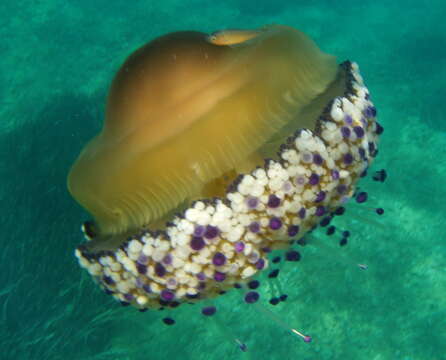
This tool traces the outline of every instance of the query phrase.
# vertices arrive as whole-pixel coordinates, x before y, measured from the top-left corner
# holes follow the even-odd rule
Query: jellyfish
[[[256,274],[269,268],[273,260],[268,254],[275,249],[285,249],[287,261],[299,261],[300,252],[289,249],[291,243],[300,241],[318,225],[326,226],[330,217],[342,213],[342,204],[354,196],[360,202],[366,201],[366,193],[358,194],[356,185],[376,156],[378,138],[383,129],[376,119],[376,111],[356,63],[347,61],[338,64],[335,57],[322,52],[312,40],[301,32],[288,26],[270,25],[254,30],[223,30],[208,34],[192,31],[175,32],[154,39],[131,54],[116,73],[108,95],[103,129],[84,147],[68,174],[68,190],[74,198],[93,218],[82,225],[86,241],[74,251],[79,263],[106,292],[124,305],[132,305],[141,311],[204,301],[221,295],[233,287],[245,289],[243,300],[251,305],[258,302]],[[202,308],[203,315],[212,316],[217,308],[207,305]],[[174,324],[173,318],[164,318],[166,325]],[[280,324],[272,313],[259,309]],[[278,276],[273,270],[268,277]],[[308,342],[309,337],[299,333]]]

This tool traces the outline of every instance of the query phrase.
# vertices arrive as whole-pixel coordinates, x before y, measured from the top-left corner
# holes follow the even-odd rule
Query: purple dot
[[[268,274],[268,278],[277,278],[279,274],[280,270],[279,269],[275,269],[273,270]]]
[[[196,299],[200,298],[201,294],[200,296],[200,293],[193,293],[195,294],[186,293],[186,298],[191,299]]]
[[[226,278],[226,274],[221,272],[216,271],[214,274],[214,280],[218,282],[223,282]]]
[[[177,284],[177,280],[174,278],[170,278],[169,280],[168,278],[167,284],[171,286],[176,286]]]
[[[175,320],[171,318],[164,318],[161,320],[165,323],[163,324],[169,325],[173,325],[175,324]]]
[[[361,117],[360,121],[364,128],[367,128],[368,124],[367,119],[366,121],[365,117]]]
[[[166,270],[164,266],[160,263],[156,263],[155,265],[155,269],[154,269],[157,276],[162,277],[166,274]]]
[[[259,253],[256,251],[254,251],[250,253],[247,257],[248,261],[252,263],[256,263],[260,257]]]
[[[300,176],[299,176],[295,178],[295,183],[298,185],[304,185],[306,181],[305,178],[306,177]]]
[[[252,222],[249,226],[249,230],[254,233],[258,233],[260,230],[260,224],[257,222]]]
[[[363,137],[365,133],[363,128],[360,126],[355,126],[353,129],[353,130],[358,138],[362,138]]]
[[[298,214],[299,218],[304,219],[306,215],[306,210],[303,206],[298,212]]]
[[[322,227],[325,227],[329,225],[332,219],[332,217],[330,216],[326,216],[328,217],[324,217],[320,223],[321,228]]]
[[[364,111],[364,115],[369,118],[374,117],[376,116],[377,112],[375,107],[373,106],[368,106]]]
[[[276,305],[280,302],[279,298],[271,298],[269,301],[270,304],[275,306]]]
[[[384,132],[384,128],[377,122],[376,123],[376,134],[380,135],[381,134]]]
[[[166,265],[168,265],[172,264],[172,256],[170,254],[166,254],[168,255],[165,255],[163,259],[162,258],[162,262]]]
[[[201,272],[197,274],[196,275],[197,279],[201,281],[204,281],[206,279],[206,275],[202,272]]]
[[[151,293],[152,292],[150,286],[151,285],[145,284],[142,286],[143,290],[147,293]]]
[[[276,217],[272,217],[269,222],[269,226],[272,230],[276,230],[280,229],[282,225],[282,221],[278,218]]]
[[[267,206],[271,208],[275,208],[279,207],[281,200],[276,195],[272,194],[271,196],[270,194],[268,201]]]
[[[347,186],[345,184],[341,184],[337,186],[337,191],[339,194],[343,194],[346,193],[347,189]]]
[[[324,215],[326,211],[324,206],[318,206],[316,209],[316,213],[315,211],[316,216],[322,216]]]
[[[206,230],[204,236],[207,239],[212,239],[218,236],[219,234],[219,230],[218,228],[214,226],[208,225],[206,228]]]
[[[206,316],[211,316],[215,314],[217,310],[215,306],[207,306],[209,307],[204,307],[202,310],[202,314]]]
[[[322,165],[322,164],[324,160],[321,155],[316,153],[316,154],[313,155],[313,160],[314,164],[318,165]]]
[[[314,173],[312,173],[309,178],[309,184],[311,185],[315,185],[319,183],[319,175],[318,175]]]
[[[294,250],[290,250],[292,251],[288,251],[285,255],[285,259],[288,261],[292,261],[292,262],[300,260],[301,256],[299,252]]]
[[[338,180],[340,176],[339,171],[335,170],[333,170],[332,169],[331,174],[333,180]]]
[[[104,275],[102,279],[105,284],[110,285],[114,285],[115,283],[114,281],[110,276]]]
[[[260,286],[260,282],[257,280],[253,280],[249,282],[248,283],[248,288],[252,289],[252,290],[256,289]]]
[[[366,117],[368,118],[372,117],[371,108],[369,105],[363,112]]]
[[[282,189],[284,192],[288,192],[291,191],[292,187],[292,184],[288,181],[284,183],[282,187]]]
[[[327,234],[329,236],[333,235],[336,229],[336,227],[334,226],[329,226],[327,229],[326,235]]]
[[[196,226],[194,232],[194,236],[197,237],[202,237],[204,235],[205,231],[205,227],[200,225],[198,226]]]
[[[259,295],[258,293],[254,291],[249,291],[245,296],[245,302],[249,304],[250,304],[254,303],[258,301],[260,296]]]
[[[141,264],[137,262],[136,264],[136,268],[139,274],[144,274],[142,275],[146,274],[147,270],[147,266],[143,264]]]
[[[374,181],[383,182],[386,180],[387,176],[386,170],[382,169],[383,170],[376,171],[372,177]]]
[[[283,302],[287,300],[288,296],[287,294],[282,294],[281,296],[280,294],[279,300]]]
[[[190,247],[194,250],[198,251],[204,248],[205,244],[203,238],[199,237],[193,237],[190,243]]]
[[[353,122],[353,120],[351,116],[349,115],[345,115],[345,116],[344,120],[346,124],[351,125]]]
[[[142,287],[144,284],[144,283],[141,277],[137,277],[136,280],[136,285],[137,287],[142,288]]]
[[[244,243],[239,241],[234,244],[234,248],[236,252],[242,252],[244,250],[245,246],[245,244]]]
[[[320,191],[317,195],[315,201],[316,202],[321,202],[325,200],[326,196],[326,195],[325,191]]]
[[[253,209],[257,208],[259,202],[258,198],[254,197],[249,197],[246,201],[246,206],[247,204],[248,208]]]
[[[265,260],[262,258],[260,258],[255,264],[256,269],[261,270],[264,268],[265,264]]]
[[[307,152],[302,154],[302,158],[303,162],[308,163],[309,163],[313,161],[313,157],[311,153],[307,153]]]
[[[141,253],[137,260],[138,263],[140,264],[147,265],[147,264],[149,260],[149,259],[146,255],[142,254]]]
[[[128,293],[126,294],[124,294],[124,299],[129,302],[131,302],[134,298],[134,296],[132,294]]]
[[[367,198],[368,196],[366,192],[361,192],[357,194],[356,198],[356,202],[359,203],[363,203],[367,201]]]
[[[218,252],[213,256],[212,263],[216,266],[221,266],[225,264],[226,262],[226,257],[223,253],[219,252]]]
[[[299,231],[299,226],[297,225],[292,225],[288,227],[288,235],[289,237],[293,237],[297,235]]]
[[[362,160],[366,160],[366,156],[365,149],[361,147],[358,148],[358,153],[360,157]]]
[[[344,138],[349,138],[351,133],[350,129],[349,128],[344,126],[344,127],[341,128],[341,133]]]
[[[160,295],[162,300],[166,301],[170,301],[174,299],[175,296],[174,293],[168,290],[164,289],[165,290],[162,290]]]
[[[343,158],[344,163],[347,165],[348,165],[352,164],[353,160],[354,160],[352,154],[350,153],[346,153]]]

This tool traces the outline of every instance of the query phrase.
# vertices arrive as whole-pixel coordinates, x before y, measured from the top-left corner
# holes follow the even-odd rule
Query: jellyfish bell
[[[68,175],[68,187],[71,194],[95,219],[85,224],[84,231],[90,241],[78,247],[76,254],[82,267],[86,268],[96,281],[118,300],[142,309],[215,297],[234,285],[247,283],[255,274],[269,267],[268,253],[273,249],[288,247],[290,239],[299,239],[353,194],[357,180],[376,155],[377,141],[381,128],[375,120],[376,112],[355,63],[345,62],[338,65],[334,57],[323,53],[306,35],[290,27],[274,25],[255,30],[225,30],[208,35],[200,32],[176,32],[153,40],[130,55],[115,76],[108,96],[104,126],[99,134],[85,146]],[[258,301],[258,293],[250,291],[244,300],[250,304]],[[293,261],[301,257],[293,253]]]
[[[100,134],[88,144],[74,165],[68,180],[69,191],[95,218],[103,233],[115,233],[152,223],[186,199],[202,197],[212,181],[233,170],[249,170],[264,163],[258,154],[263,146],[275,137],[284,137],[283,127],[293,121],[301,109],[324,90],[335,79],[337,68],[334,58],[319,51],[312,41],[294,29],[276,26],[262,31],[225,31],[225,40],[230,46],[215,45],[206,34],[195,32],[177,32],[154,40],[131,55],[118,72],[110,89],[104,126]],[[301,118],[298,125],[305,128],[314,128],[314,119],[310,119],[306,125]],[[220,185],[220,190],[211,196],[223,195],[224,189]],[[218,32],[214,37],[224,36]]]

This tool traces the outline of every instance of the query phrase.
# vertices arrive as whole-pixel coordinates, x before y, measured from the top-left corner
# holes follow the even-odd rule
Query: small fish
[[[207,41],[213,44],[222,46],[227,45],[232,45],[241,43],[251,39],[257,36],[261,31],[250,30],[226,29],[228,30],[222,30],[214,32],[207,37]]]

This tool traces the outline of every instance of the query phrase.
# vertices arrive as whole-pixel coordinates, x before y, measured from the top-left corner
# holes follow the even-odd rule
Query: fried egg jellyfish
[[[199,303],[216,297],[235,287],[243,290],[244,302],[258,306],[258,281],[252,277],[271,266],[270,251],[285,248],[287,261],[299,261],[300,253],[289,244],[305,244],[304,236],[342,212],[342,204],[356,194],[356,184],[376,156],[378,136],[383,130],[376,120],[376,112],[356,64],[347,61],[338,65],[334,57],[324,53],[302,32],[287,26],[271,25],[255,30],[224,30],[209,35],[193,31],[175,32],[155,39],[132,53],[120,68],[112,83],[107,102],[105,121],[101,132],[87,144],[72,167],[68,177],[68,189],[77,202],[91,214],[94,220],[84,223],[83,228],[87,241],[75,250],[79,262],[106,291],[123,304],[130,304],[141,310],[175,307],[183,303]],[[202,315],[211,316],[216,312],[215,306],[202,306]],[[282,321],[264,307],[258,308],[280,325]],[[270,301],[271,305],[284,300],[283,296]],[[308,342],[310,337],[291,329]],[[169,325],[175,322],[170,316],[163,321]],[[273,278],[278,275],[272,271],[268,277]]]

